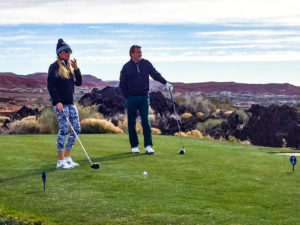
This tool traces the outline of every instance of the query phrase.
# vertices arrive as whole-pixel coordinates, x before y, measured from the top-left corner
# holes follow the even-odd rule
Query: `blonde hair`
[[[69,76],[69,72],[70,71],[74,78],[75,79],[74,69],[69,62],[68,62],[67,66],[69,70],[69,71],[68,71],[65,66],[64,67],[60,59],[58,58],[57,57],[57,62],[59,66],[59,70],[57,76],[59,76],[64,79],[68,79],[70,78]]]

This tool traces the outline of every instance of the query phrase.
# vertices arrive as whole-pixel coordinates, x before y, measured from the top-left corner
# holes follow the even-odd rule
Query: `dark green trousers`
[[[150,103],[148,94],[143,96],[130,96],[126,98],[127,117],[128,121],[128,126],[129,138],[131,146],[131,148],[137,147],[139,144],[138,138],[136,130],[136,125],[137,113],[138,111],[140,115],[144,138],[144,145],[145,147],[149,145],[152,146],[152,142],[151,125],[149,119],[149,105]]]

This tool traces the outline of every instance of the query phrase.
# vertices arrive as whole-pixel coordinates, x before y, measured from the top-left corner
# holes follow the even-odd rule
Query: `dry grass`
[[[151,123],[155,122],[155,115],[149,115],[149,119]]]
[[[143,129],[141,123],[141,122],[139,119],[136,124],[136,128],[137,134],[143,134]]]
[[[186,133],[184,132],[176,132],[174,135],[176,136],[187,137]]]
[[[201,112],[198,112],[196,115],[197,118],[203,118],[204,116],[205,115]]]
[[[21,119],[22,122],[29,121],[36,121],[36,116],[29,116]]]
[[[186,132],[180,132],[180,134],[182,137],[193,138],[197,138],[202,139],[203,137],[203,135],[200,131],[196,130],[191,130],[193,131],[189,131],[185,133]],[[179,132],[178,132],[174,134],[175,136],[179,136]]]
[[[51,107],[47,107],[49,108],[46,108],[42,111],[40,117],[39,115],[38,121],[41,126],[41,128],[40,133],[47,134],[57,134],[59,127],[58,129],[58,124],[55,110]]]
[[[99,119],[103,119],[104,118],[103,115],[98,112],[98,107],[96,105],[88,106],[84,106],[77,104],[76,103],[77,110],[78,108],[79,119],[82,120],[89,118]]]
[[[227,117],[228,116],[234,112],[232,111],[227,111],[224,113]]]
[[[128,122],[126,118],[122,120],[119,120],[118,123],[118,128],[120,128],[124,133],[128,133]],[[143,134],[143,129],[141,123],[141,122],[139,119],[136,124],[136,128],[137,134]],[[155,128],[151,128],[152,134],[156,135],[160,135],[161,133],[161,131],[159,129]],[[149,117],[150,119],[152,115],[150,115]],[[151,122],[151,119],[150,120]]]
[[[189,118],[193,116],[191,113],[184,113],[180,116],[184,119]]]
[[[151,128],[152,134],[156,135],[160,135],[161,133],[160,129],[156,128]]]
[[[10,121],[10,118],[9,117],[1,116],[0,117],[0,122],[2,122],[2,123],[7,120]]]
[[[35,116],[31,116],[29,117],[23,118],[22,120],[13,122],[8,124],[8,130],[5,131],[5,133],[14,134],[36,134],[40,133],[41,127],[41,126],[37,121]]]
[[[81,132],[84,133],[106,133],[119,134],[123,134],[124,132],[120,128],[115,126],[109,121],[103,119],[87,118],[80,121],[81,128]]]

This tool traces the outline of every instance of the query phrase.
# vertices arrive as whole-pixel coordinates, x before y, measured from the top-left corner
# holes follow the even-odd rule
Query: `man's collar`
[[[136,62],[135,63],[131,57],[131,61],[135,64],[139,64],[142,60],[142,58],[140,61]]]

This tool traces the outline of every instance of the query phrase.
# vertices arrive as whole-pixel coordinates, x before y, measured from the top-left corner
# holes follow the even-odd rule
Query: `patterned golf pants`
[[[76,140],[76,137],[73,131],[71,130],[70,134],[69,134],[65,148],[64,149],[65,141],[66,137],[69,131],[69,125],[63,112],[60,111],[56,109],[56,106],[54,106],[59,125],[59,128],[57,140],[57,151],[62,151],[65,149],[71,150]],[[80,126],[78,113],[77,109],[75,105],[63,105],[63,109],[65,113],[73,127],[76,133],[79,134],[80,132]]]

